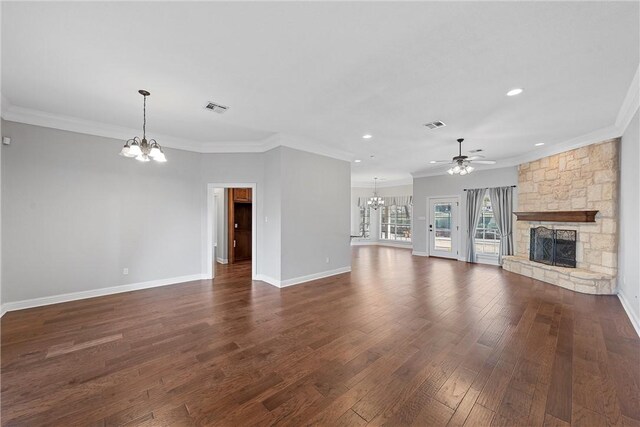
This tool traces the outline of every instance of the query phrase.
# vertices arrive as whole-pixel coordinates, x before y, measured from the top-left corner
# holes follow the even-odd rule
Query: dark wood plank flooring
[[[526,425],[640,425],[640,342],[616,297],[582,295],[492,267],[432,258],[411,257],[409,250],[378,247],[358,247],[353,249],[353,272],[281,290],[249,278],[250,262],[237,266],[219,266],[216,281],[200,281],[7,313],[1,320],[1,412],[3,425],[58,425],[62,426],[163,425],[328,425],[332,426],[395,425],[441,426]]]

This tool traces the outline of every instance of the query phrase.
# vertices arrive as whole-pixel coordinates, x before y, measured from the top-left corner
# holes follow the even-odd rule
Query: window
[[[360,237],[368,239],[370,236],[370,207],[360,206],[360,216],[359,233]]]
[[[494,256],[498,256],[499,252],[500,235],[495,221],[490,199],[486,194],[483,200],[481,214],[479,219],[475,236],[475,246],[476,254]]]
[[[411,242],[411,228],[412,206],[408,206],[384,206],[380,208],[381,222],[380,239],[389,240],[404,241]]]

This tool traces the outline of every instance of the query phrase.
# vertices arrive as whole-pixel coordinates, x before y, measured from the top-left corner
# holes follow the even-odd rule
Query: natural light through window
[[[359,234],[361,238],[366,238],[366,239],[370,238],[370,207],[361,206],[360,209],[360,215]]]
[[[404,241],[411,242],[411,227],[412,207],[411,205],[403,206],[397,206],[385,206],[380,209],[381,220],[380,239],[387,240]]]
[[[499,245],[500,241],[499,232],[494,217],[490,199],[488,195],[485,195],[482,205],[481,215],[479,219],[475,237],[475,246],[476,254],[495,256],[497,257],[499,253]]]

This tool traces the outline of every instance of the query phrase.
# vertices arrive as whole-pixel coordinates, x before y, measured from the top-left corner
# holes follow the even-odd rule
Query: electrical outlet
[[[123,271],[123,275],[128,275],[129,271],[129,270],[128,268],[124,268]]]

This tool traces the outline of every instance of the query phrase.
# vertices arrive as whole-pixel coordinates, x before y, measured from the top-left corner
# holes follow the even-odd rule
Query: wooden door
[[[229,189],[229,200],[228,215],[229,221],[228,225],[229,233],[229,263],[233,263],[239,261],[250,260],[252,256],[252,213],[251,192],[251,188],[236,188],[234,189]]]

